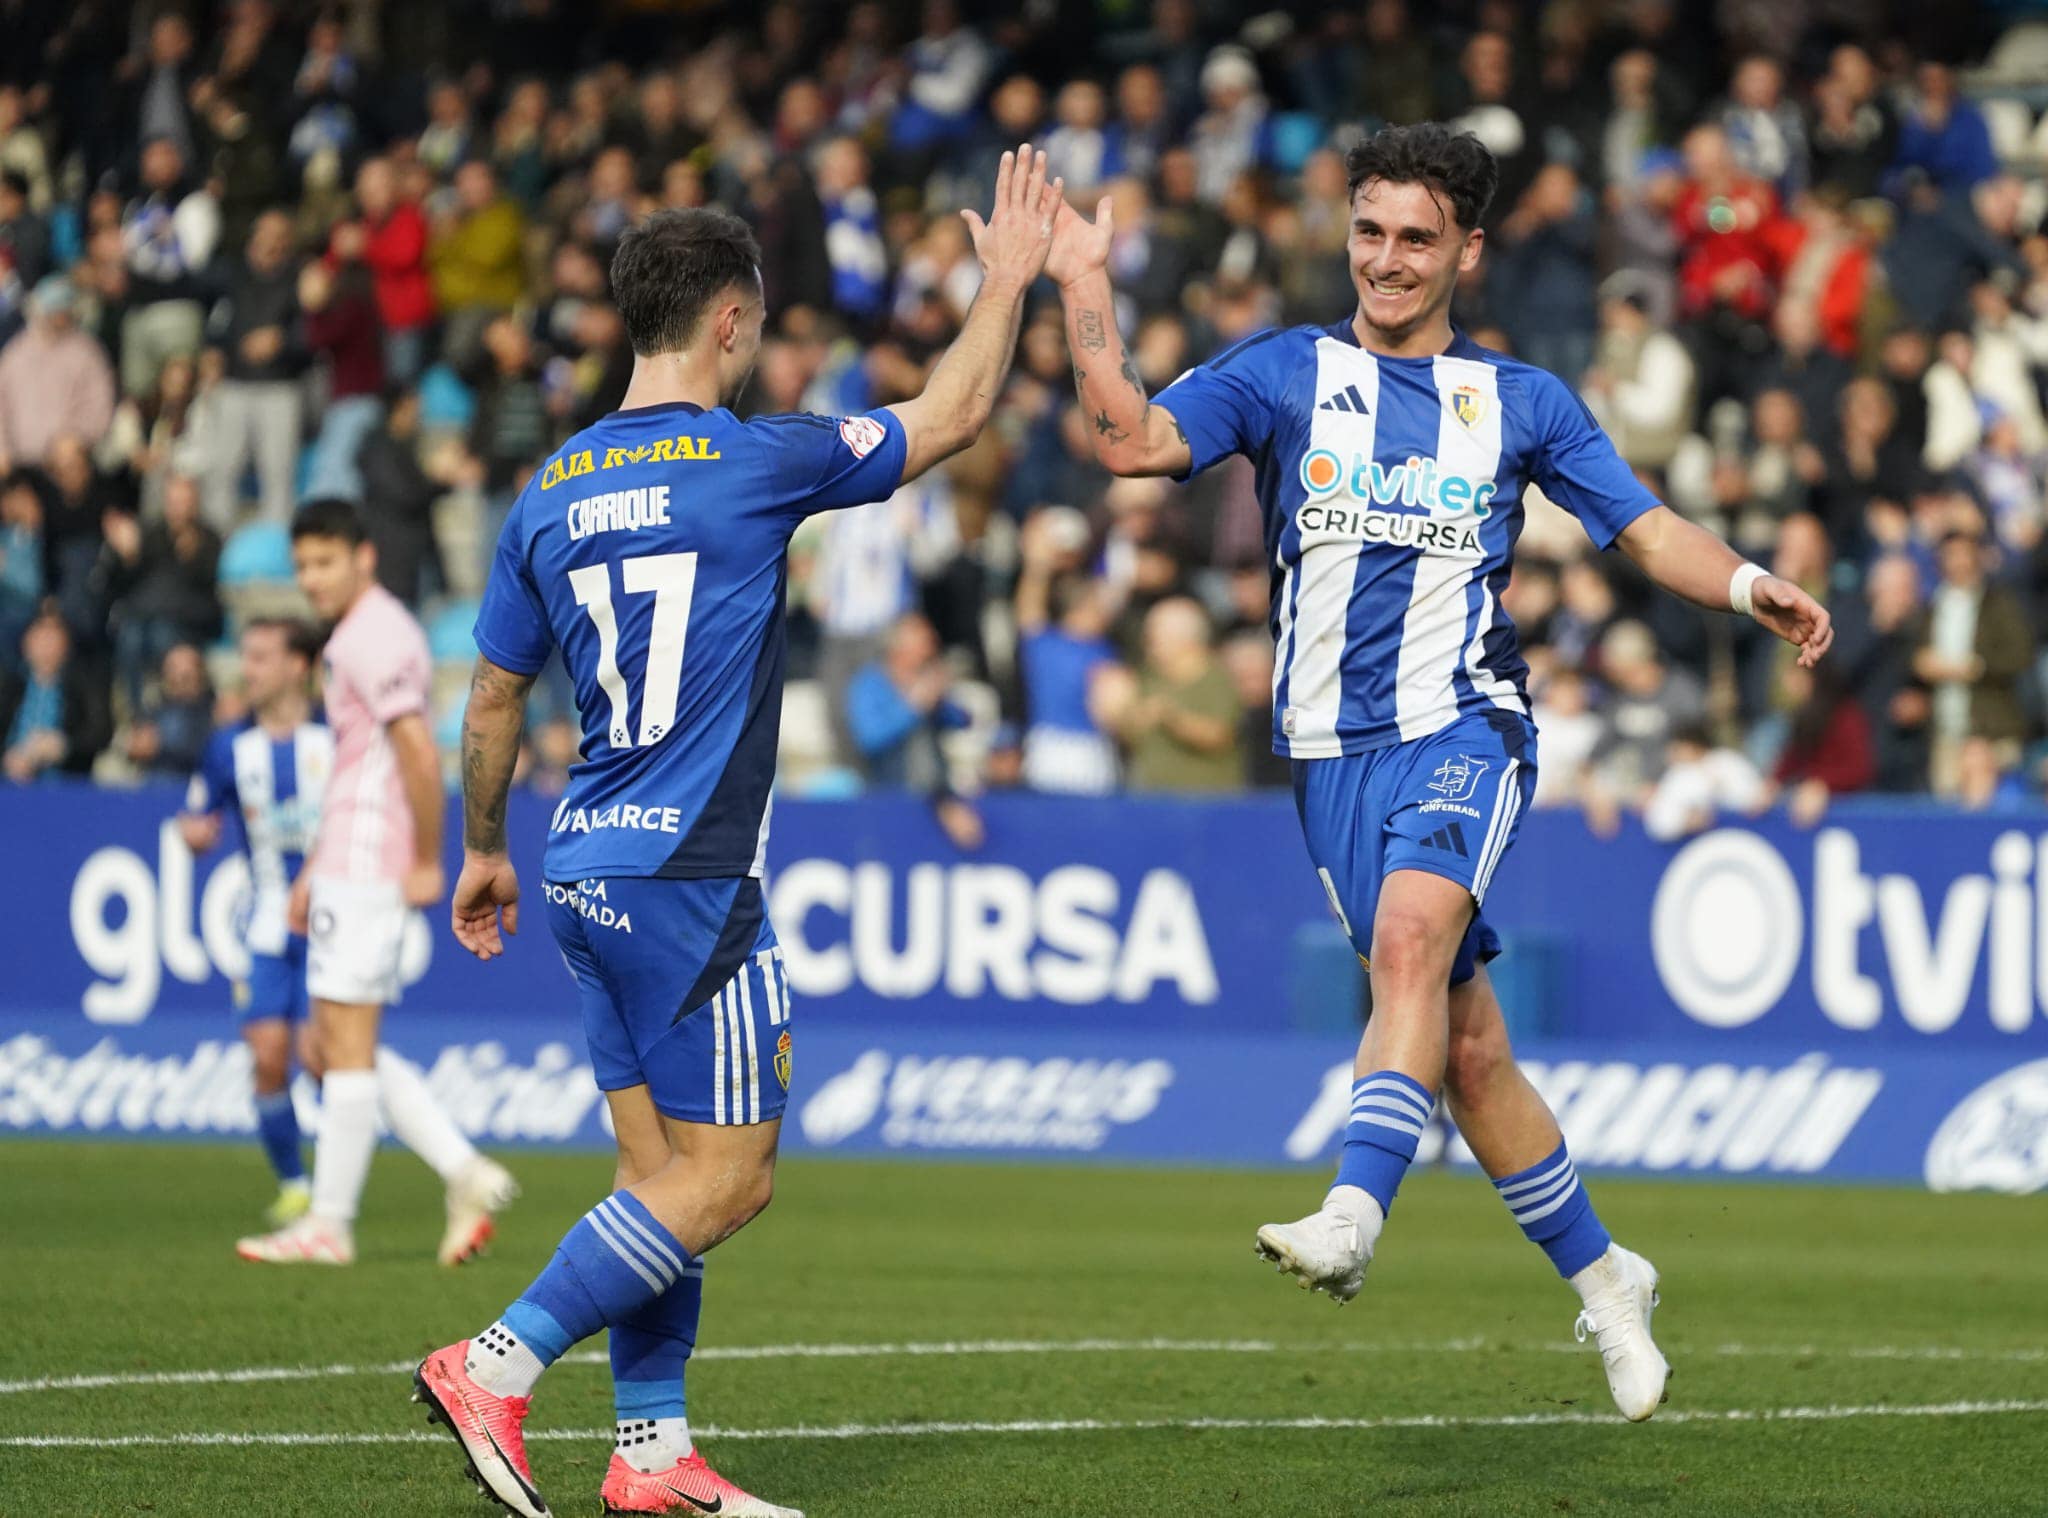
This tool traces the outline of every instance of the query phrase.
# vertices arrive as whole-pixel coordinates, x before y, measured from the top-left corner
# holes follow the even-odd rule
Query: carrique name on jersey
[[[541,474],[540,488],[545,491],[566,480],[629,464],[719,460],[723,453],[710,447],[708,438],[684,435],[630,448],[607,447],[599,463],[594,450],[585,449],[559,455],[547,463]]]

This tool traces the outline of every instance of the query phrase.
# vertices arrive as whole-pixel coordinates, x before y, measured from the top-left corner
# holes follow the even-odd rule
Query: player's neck
[[[1360,312],[1356,312],[1351,323],[1353,334],[1363,350],[1378,356],[1400,358],[1419,358],[1432,357],[1445,353],[1456,339],[1446,311],[1401,332],[1388,332],[1371,326]]]
[[[279,697],[256,711],[257,725],[272,739],[282,739],[290,736],[309,719],[310,707],[305,697],[294,694]]]
[[[694,349],[650,356],[636,355],[628,387],[618,409],[633,410],[660,405],[688,403],[707,411],[716,409],[721,401],[719,378],[714,356]]]

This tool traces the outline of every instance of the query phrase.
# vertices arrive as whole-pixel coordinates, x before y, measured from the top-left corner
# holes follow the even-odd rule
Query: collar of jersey
[[[608,414],[603,420],[633,419],[664,414],[678,411],[695,415],[705,414],[705,408],[689,401],[675,401],[630,408],[622,408]]]
[[[1405,357],[1373,355],[1384,362],[1422,362],[1438,357],[1480,357],[1485,352],[1454,324],[1452,342],[1442,354]],[[1347,316],[1324,330],[1335,339],[1363,350],[1353,326],[1355,316]]]

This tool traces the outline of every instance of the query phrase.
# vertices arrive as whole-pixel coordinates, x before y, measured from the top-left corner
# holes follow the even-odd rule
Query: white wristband
[[[1767,571],[1753,562],[1742,562],[1731,577],[1729,596],[1731,610],[1739,615],[1748,616],[1753,614],[1752,590],[1755,582],[1767,576]]]

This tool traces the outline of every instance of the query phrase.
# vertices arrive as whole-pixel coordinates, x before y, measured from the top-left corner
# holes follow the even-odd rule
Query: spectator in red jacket
[[[409,382],[423,369],[436,308],[426,268],[427,222],[417,202],[401,194],[399,178],[389,159],[374,156],[363,163],[355,180],[359,219],[336,228],[333,253],[342,260],[358,255],[373,277],[376,305],[384,331],[384,363],[394,381]],[[345,237],[354,245],[351,229],[360,232],[360,255],[342,252]]]
[[[301,272],[299,292],[308,349],[326,360],[329,397],[315,444],[306,495],[310,498],[333,497],[361,502],[363,484],[356,460],[363,442],[380,424],[385,380],[384,343],[374,296],[373,277],[360,258],[367,238],[358,228],[344,227],[337,230],[335,245],[340,261],[311,263]]]
[[[1743,368],[1769,349],[1768,322],[1776,297],[1777,259],[1774,249],[1780,215],[1776,193],[1766,184],[1740,171],[1724,129],[1708,124],[1694,129],[1683,142],[1688,177],[1671,212],[1679,243],[1679,301],[1681,318],[1693,324],[1694,344],[1700,357],[1699,398],[1702,409],[1724,396],[1743,393]]]

